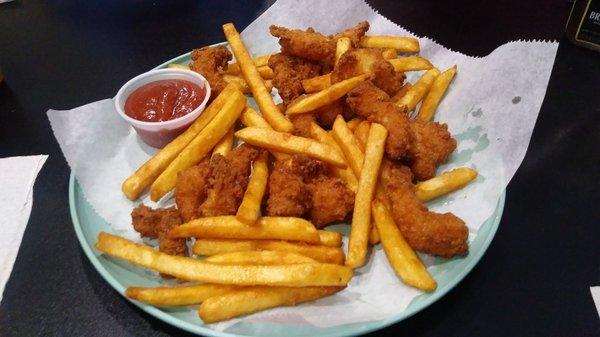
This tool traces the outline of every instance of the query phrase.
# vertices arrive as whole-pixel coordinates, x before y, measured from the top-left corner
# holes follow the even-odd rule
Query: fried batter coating
[[[446,124],[441,124],[434,122],[424,121],[416,119],[410,122],[410,136],[411,142],[407,152],[407,160],[411,169],[417,180],[426,180],[432,178],[435,174],[437,166],[445,162],[451,153],[456,149],[457,143],[449,132]]]
[[[268,195],[266,211],[267,215],[272,216],[284,216],[303,217],[309,210],[311,206],[311,200],[307,185],[305,184],[302,176],[291,167],[289,160],[284,162],[277,161],[269,177],[268,186]]]
[[[363,37],[370,27],[368,21],[361,21],[355,26],[347,29],[335,35],[334,37],[335,41],[341,37],[346,37],[350,38],[351,42],[354,47],[357,47],[359,43],[361,38]]]
[[[365,73],[371,73],[373,84],[384,91],[390,96],[392,96],[399,91],[403,84],[406,76],[402,73],[397,73],[391,64],[384,58],[380,49],[368,48],[360,48],[350,50],[343,54],[340,59],[331,75],[331,82],[336,83],[349,78]]]
[[[232,55],[226,47],[222,46],[217,46],[213,47],[205,47],[198,49],[194,49],[191,54],[192,61],[190,64],[190,69],[199,73],[205,77],[209,83],[212,91],[212,97],[216,97],[225,87],[228,83],[223,80],[221,72],[227,69],[228,62],[232,60]]]
[[[273,81],[273,85],[278,91],[285,105],[305,93],[300,81],[310,78],[318,76],[322,68],[318,63],[311,62],[298,57],[278,53],[270,57],[268,64],[274,73]]]
[[[404,156],[409,147],[410,142],[409,125],[409,120],[404,110],[393,103],[390,98],[385,92],[378,88],[370,81],[367,81],[362,83],[349,92],[346,101],[352,110],[358,115],[370,121],[382,124],[389,132],[386,142],[385,152],[390,159],[399,160]]]
[[[381,181],[386,192],[386,203],[389,207],[394,221],[411,247],[422,252],[448,258],[458,255],[466,255],[468,251],[468,229],[463,221],[451,213],[442,214],[429,211],[415,196],[411,170],[407,167],[384,160],[382,167]]]
[[[200,163],[178,173],[177,177],[177,181],[175,189],[175,198],[176,204],[182,219],[185,223],[200,216],[197,208],[205,201],[207,194],[207,189],[208,177],[210,173],[209,159],[206,156]]]
[[[218,154],[212,157],[210,161],[210,174],[208,180],[208,187],[206,200],[198,207],[199,215],[204,217],[209,216],[231,215],[235,214],[243,198],[244,193],[248,183],[251,167],[251,162],[257,158],[261,150],[247,144],[243,144],[232,150],[225,158]]]
[[[293,134],[299,136],[307,138],[311,138],[311,124],[317,120],[315,114],[311,113],[302,113],[304,114],[293,115],[289,116],[290,121],[294,124],[294,129]]]
[[[335,120],[338,115],[343,114],[344,110],[343,101],[341,100],[337,100],[332,103],[317,109],[312,112],[315,114],[318,124],[323,127],[327,129],[331,129]]]
[[[330,223],[344,220],[349,213],[353,210],[354,204],[354,193],[349,189],[344,181],[338,177],[328,176],[321,176],[311,181],[308,186],[312,199],[312,207],[310,213],[310,217],[311,221],[317,228],[321,228]]]
[[[304,31],[297,29],[290,29],[283,27],[273,25],[269,27],[271,35],[278,38],[282,53],[302,58],[316,62],[322,62],[323,64],[332,65],[334,60],[336,47],[334,39],[325,36],[311,28]]]
[[[151,238],[158,238],[159,248],[160,251],[170,255],[187,256],[186,241],[184,238],[170,238],[168,234],[171,229],[182,224],[178,210],[174,207],[159,209],[152,209],[142,204],[134,209],[131,214],[132,218],[133,228],[143,236]]]

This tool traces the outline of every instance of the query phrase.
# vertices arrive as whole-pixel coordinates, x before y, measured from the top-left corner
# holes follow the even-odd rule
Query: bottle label
[[[600,1],[595,2],[590,0],[587,5],[586,9],[582,18],[576,35],[576,39],[581,42],[593,44],[600,45]]]

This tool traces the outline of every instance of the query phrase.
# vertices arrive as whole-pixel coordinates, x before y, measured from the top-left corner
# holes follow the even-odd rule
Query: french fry
[[[369,78],[370,74],[363,74],[342,81],[334,84],[327,88],[321,91],[301,97],[296,100],[287,107],[286,114],[290,115],[304,113],[312,111],[324,106],[332,103],[343,96],[359,84]]]
[[[397,72],[417,71],[422,70],[428,70],[434,67],[427,59],[417,56],[410,56],[408,57],[397,58],[389,60],[389,61]]]
[[[246,98],[240,91],[235,88],[226,94],[228,94],[227,100],[216,115],[187,145],[158,177],[152,184],[150,194],[151,200],[157,201],[175,187],[176,181],[177,173],[196,164],[211,150],[233,125],[241,113],[246,103]]]
[[[319,244],[324,246],[335,247],[341,247],[342,243],[342,235],[338,232],[323,230],[318,230],[319,236]]]
[[[256,68],[262,78],[265,79],[271,79],[274,77],[274,73],[272,69],[270,67],[266,66],[261,66]]]
[[[361,38],[359,45],[364,48],[392,48],[400,52],[408,52],[412,53],[420,51],[419,42],[417,39],[410,37],[388,36],[365,36]]]
[[[243,43],[238,33],[233,24],[229,23],[222,26],[223,30],[233,52],[240,67],[243,76],[250,88],[263,116],[275,130],[283,132],[293,132],[293,125],[279,110],[276,106],[259,73]]]
[[[311,137],[316,140],[320,142],[328,145],[332,147],[339,155],[343,157],[344,155],[342,150],[334,139],[330,134],[315,123],[311,123]],[[349,166],[344,169],[333,167],[333,172],[339,177],[345,181],[348,187],[354,192],[356,192],[358,185],[358,181],[351,168]]]
[[[397,52],[395,49],[391,48],[387,48],[382,51],[382,56],[387,60],[391,60],[397,58]]]
[[[241,123],[248,127],[259,127],[267,129],[272,131],[272,128],[265,119],[257,113],[253,108],[247,107],[244,111],[240,117]],[[277,161],[283,161],[288,159],[289,155],[279,152],[273,151],[269,152],[274,156]]]
[[[227,156],[227,154],[231,152],[233,144],[233,135],[234,131],[233,126],[225,135],[215,146],[213,149],[212,156],[215,156],[215,154],[219,154],[223,156]]]
[[[183,64],[172,63],[167,66],[169,68],[182,69],[186,70],[190,70],[190,67],[188,65],[184,64]]]
[[[370,128],[370,123],[367,121],[362,121],[357,127],[354,131],[354,135],[356,139],[361,150],[362,151],[364,152]]]
[[[317,286],[343,286],[347,284],[353,275],[352,270],[342,265],[315,263],[284,265],[257,266],[251,265],[242,266],[236,265],[220,265],[201,261],[197,259],[179,256],[174,256],[166,254],[144,245],[135,243],[124,238],[103,232],[100,232],[95,247],[104,253],[140,266],[144,267],[185,280],[219,284],[289,286],[294,287]]]
[[[336,44],[335,59],[335,64],[337,65],[341,56],[347,51],[351,48],[351,42],[350,38],[346,37],[342,37],[337,40]]]
[[[264,66],[268,66],[268,61],[270,57],[273,54],[268,54],[266,55],[259,56],[257,57],[252,59],[252,60],[254,64],[257,68],[260,68]],[[237,63],[232,63],[228,65],[228,67],[226,73],[229,74],[237,75],[241,73],[241,69]]]
[[[381,234],[381,241],[385,252],[391,265],[398,277],[402,279],[404,283],[429,292],[435,290],[437,286],[436,282],[431,276],[416,254],[403,237],[384,204],[379,201],[373,201],[373,214],[376,226]]]
[[[419,119],[428,121],[431,120],[439,103],[444,95],[449,85],[456,74],[457,68],[455,64],[454,66],[443,72],[440,75],[436,77],[419,110],[417,116]]]
[[[247,251],[242,251],[218,254],[211,256],[203,260],[206,262],[228,265],[276,265],[287,264],[310,263],[318,263],[318,261],[304,255],[292,252],[280,251],[268,251],[251,250]]]
[[[342,116],[337,116],[332,129],[332,135],[343,152],[348,162],[348,166],[350,166],[356,177],[360,177],[362,167],[364,160],[364,155],[360,148],[358,142],[346,124]]]
[[[418,103],[422,100],[429,90],[435,79],[440,73],[438,69],[434,68],[427,71],[406,93],[406,94],[396,101],[396,105],[401,106],[399,107],[406,106],[407,108],[407,113],[413,111]]]
[[[263,217],[259,219],[257,225],[250,226],[237,220],[235,216],[216,216],[214,217],[208,217],[198,218],[176,227],[171,230],[169,234],[172,237],[194,237],[201,238],[230,239],[276,239],[307,242],[316,244],[320,243],[320,239],[319,234],[312,223],[300,218],[286,217]]]
[[[462,167],[445,172],[440,175],[425,181],[418,183],[415,188],[416,195],[418,199],[425,202],[459,189],[465,186],[477,177],[477,171],[467,167]]]
[[[244,287],[232,285],[214,284],[202,284],[198,285],[192,285],[165,287],[127,287],[125,294],[128,298],[158,306],[181,306],[199,304],[211,297],[222,295],[234,291],[244,289]]]
[[[265,148],[269,150],[291,154],[303,154],[323,161],[337,167],[343,168],[347,167],[344,159],[328,145],[319,142],[311,139],[292,135],[288,133],[279,132],[257,127],[248,127],[234,133],[236,137],[252,145]]]
[[[240,91],[241,91],[245,94],[251,94],[251,92],[250,88],[245,80],[241,77],[236,75],[224,74],[223,75],[223,80],[227,82],[228,84],[231,83],[236,85]],[[273,85],[272,86],[272,82],[269,78],[268,80],[264,80],[264,83],[266,88],[268,92],[271,92]]]
[[[392,96],[392,101],[397,101],[407,94],[407,92],[412,88],[412,84],[408,82],[407,81],[393,97]]]
[[[348,255],[346,261],[346,265],[354,269],[364,265],[368,246],[368,240],[371,229],[371,204],[379,176],[379,170],[383,157],[386,137],[388,132],[385,127],[376,123],[372,123],[370,128],[369,135],[367,142],[364,162],[359,180],[358,190],[356,195],[351,230],[349,241]]]
[[[227,86],[222,92],[184,132],[168,144],[140,167],[129,177],[122,183],[122,192],[131,200],[137,199],[144,189],[151,185],[154,180],[160,175],[179,154],[211,121],[217,115],[224,105],[230,95],[237,89],[233,86]]]
[[[304,91],[308,94],[318,92],[323,90],[331,86],[331,77],[330,79],[331,73],[326,74],[307,79],[301,81]]]
[[[331,247],[320,245],[312,245],[299,242],[291,242],[275,240],[247,240],[217,239],[197,239],[192,248],[193,254],[210,256],[218,254],[243,251],[255,250],[292,252],[306,256],[322,263],[343,264],[345,259],[344,251],[339,247]]]
[[[262,201],[266,188],[269,175],[268,168],[268,154],[264,152],[257,160],[255,160],[252,165],[252,172],[242,201],[236,213],[236,217],[239,221],[249,225],[256,225],[260,214],[260,210]]]
[[[212,323],[229,319],[276,307],[285,306],[293,306],[297,304],[311,301],[331,295],[343,289],[345,287],[305,287],[301,288],[285,287],[252,287],[250,288],[228,293],[210,298],[203,302],[200,306],[198,312],[200,318],[206,323]]]
[[[380,242],[380,238],[379,233],[376,226],[371,226],[371,230],[369,234],[369,244],[371,245],[375,245],[379,243]]]
[[[356,128],[363,120],[362,118],[356,117],[346,123],[348,128],[353,132],[354,132]]]

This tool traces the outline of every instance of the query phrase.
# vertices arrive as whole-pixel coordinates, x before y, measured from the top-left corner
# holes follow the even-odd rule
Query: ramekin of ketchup
[[[122,86],[115,98],[115,108],[124,120],[130,123],[142,140],[151,147],[162,148],[172,140],[188,128],[191,123],[203,112],[212,91],[208,82],[202,75],[192,71],[181,69],[161,69],[147,72],[132,79]]]

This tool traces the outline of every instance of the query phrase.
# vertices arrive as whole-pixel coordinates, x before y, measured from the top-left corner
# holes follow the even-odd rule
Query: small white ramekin
[[[209,83],[202,75],[190,70],[169,68],[165,69],[153,70],[139,75],[130,80],[121,87],[114,99],[116,109],[120,116],[132,126],[143,141],[150,146],[157,148],[162,148],[188,128],[191,123],[203,112],[211,94],[211,89]],[[206,92],[206,96],[200,105],[193,111],[181,117],[167,121],[157,122],[140,121],[126,115],[124,109],[125,103],[130,94],[138,88],[148,83],[160,80],[170,80],[168,79],[182,80],[186,80],[205,88]]]

